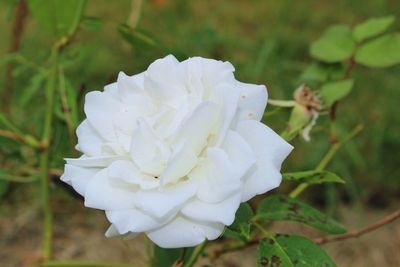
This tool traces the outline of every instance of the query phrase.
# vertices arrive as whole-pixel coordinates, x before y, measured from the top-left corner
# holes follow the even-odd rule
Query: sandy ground
[[[84,208],[82,201],[73,199],[65,194],[58,194],[53,197],[53,206],[55,211],[54,226],[54,258],[60,260],[75,259],[121,263],[141,264],[145,262],[146,256],[143,236],[139,236],[134,240],[108,239],[103,236],[108,225],[103,212]],[[32,201],[34,192],[17,189],[0,204],[0,267],[17,267],[28,266],[36,261],[40,251],[41,222],[39,205]],[[378,266],[395,267],[400,266],[400,220],[374,232],[359,238],[323,245],[327,251],[340,267],[374,267]],[[395,209],[400,203],[392,203],[390,208],[378,210],[370,209],[361,213],[344,206],[339,209],[341,220],[349,229],[357,229],[373,222]],[[200,263],[207,263],[212,266],[232,267],[239,266],[256,266],[256,247],[254,246],[242,251],[228,254],[211,263],[203,259]],[[273,226],[273,231],[284,233],[299,233],[311,237],[318,237],[320,233],[294,223],[278,223]]]

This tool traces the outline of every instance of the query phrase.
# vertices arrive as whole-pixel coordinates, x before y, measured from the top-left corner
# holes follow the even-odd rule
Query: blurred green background
[[[308,65],[313,61],[309,54],[309,45],[320,36],[324,29],[333,24],[345,24],[353,26],[368,18],[394,14],[397,19],[392,29],[400,30],[400,0],[345,0],[329,1],[294,0],[264,1],[249,0],[195,1],[175,0],[129,1],[89,0],[85,13],[86,19],[72,42],[63,53],[62,64],[65,70],[66,83],[76,92],[79,121],[83,119],[83,96],[88,91],[101,90],[105,84],[115,81],[119,70],[131,75],[145,70],[151,62],[171,52],[181,58],[188,56],[201,56],[230,61],[236,68],[236,77],[243,82],[267,84],[270,99],[291,99],[294,91],[301,83],[300,76]],[[357,138],[346,145],[328,168],[347,180],[346,185],[313,187],[308,195],[310,199],[333,212],[338,203],[365,204],[371,208],[382,208],[398,202],[400,187],[400,118],[399,114],[400,94],[400,66],[383,69],[372,69],[356,66],[352,75],[356,82],[353,91],[339,106],[337,117],[339,132],[345,133],[359,123],[364,124],[365,129]],[[7,79],[12,79],[12,95],[6,104],[10,107],[9,118],[25,132],[40,137],[43,122],[45,81],[39,70],[46,67],[53,39],[52,35],[40,26],[28,13],[23,31],[19,53],[23,56],[14,66],[11,77],[7,76],[6,69],[10,61],[8,55],[13,36],[12,27],[17,0],[0,0],[0,92],[5,87]],[[292,142],[296,149],[284,165],[284,171],[312,170],[329,147],[327,116],[321,116],[311,134],[311,143],[298,138]],[[0,136],[0,171],[20,175],[37,167],[38,161],[33,150]],[[63,158],[75,156],[59,104],[54,126],[54,140],[51,149],[51,168],[58,170],[63,169]],[[144,33],[145,41],[130,43],[120,36],[124,24],[135,27]],[[14,183],[2,188],[2,199],[13,198],[21,189],[27,196],[34,186]],[[265,122],[278,132],[284,129],[290,112],[284,111],[266,118]],[[279,190],[286,193],[291,185],[286,185]],[[66,192],[57,186],[54,191]],[[3,100],[1,110],[5,104],[3,91]],[[274,110],[268,105],[267,111]]]

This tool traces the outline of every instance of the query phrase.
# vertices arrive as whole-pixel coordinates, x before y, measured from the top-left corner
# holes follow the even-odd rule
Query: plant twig
[[[6,137],[10,139],[12,139],[18,142],[23,142],[22,138],[19,135],[12,132],[5,130],[1,130],[0,128],[0,136]]]
[[[315,169],[317,171],[323,171],[330,162],[334,156],[338,151],[341,147],[353,138],[360,132],[363,130],[363,125],[360,124],[355,127],[349,134],[345,136],[343,140],[338,143],[333,144],[330,148],[326,155],[324,156]],[[295,198],[306,189],[309,185],[310,184],[302,183],[296,187],[289,195],[290,197]]]
[[[378,229],[400,218],[400,210],[398,210],[384,217],[380,220],[375,223],[368,226],[359,230],[355,230],[342,235],[338,235],[322,237],[312,240],[317,244],[321,245],[332,242],[341,241],[348,239],[355,238],[373,231]],[[209,259],[214,260],[224,254],[244,249],[251,246],[256,245],[264,238],[262,237],[256,237],[245,243],[228,244],[228,246],[217,249],[209,253]]]
[[[322,237],[314,239],[314,242],[320,245],[332,242],[340,241],[352,238],[356,238],[367,233],[371,232],[388,224],[394,221],[399,218],[400,218],[400,210],[398,210],[386,216],[380,220],[375,223],[368,226],[359,230],[357,230],[351,231],[345,234],[339,235],[330,236]]]
[[[199,257],[201,255],[208,243],[208,242],[206,239],[204,242],[197,246],[195,248],[193,252],[188,260],[183,266],[184,267],[191,267],[195,264]]]

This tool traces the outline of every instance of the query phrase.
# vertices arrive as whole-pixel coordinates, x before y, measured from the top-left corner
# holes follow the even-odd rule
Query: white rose
[[[260,122],[267,102],[266,86],[242,83],[234,79],[234,68],[230,63],[196,57],[179,62],[171,55],[153,62],[145,72],[132,76],[120,72],[117,82],[106,86],[104,92],[96,91],[86,94],[84,110],[87,117],[77,129],[78,143],[76,148],[84,154],[79,159],[66,159],[65,171],[61,179],[72,186],[85,200],[86,207],[104,210],[111,225],[105,235],[110,236],[118,235],[131,236],[143,232],[156,244],[165,248],[188,247],[197,245],[206,239],[213,240],[220,236],[225,226],[233,223],[239,205],[257,195],[278,187],[281,181],[280,167],[282,162],[292,150],[291,146],[272,130]]]

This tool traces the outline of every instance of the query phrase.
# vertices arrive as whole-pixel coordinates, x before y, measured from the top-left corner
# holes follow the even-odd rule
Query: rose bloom
[[[278,187],[281,181],[280,166],[293,147],[260,121],[267,103],[267,91],[265,86],[239,82],[233,77],[234,68],[231,63],[196,57],[179,62],[171,55],[153,62],[145,72],[130,77],[121,72],[116,83],[105,86],[104,92],[94,91],[86,95],[84,109],[87,118],[77,128],[78,144],[76,148],[84,154],[78,159],[66,159],[65,171],[61,180],[69,184],[82,196],[86,207],[104,210],[111,225],[105,235],[131,237],[143,232],[160,247],[171,248],[195,246],[207,239],[212,241],[221,235],[225,227],[232,224],[239,205],[257,195]]]

